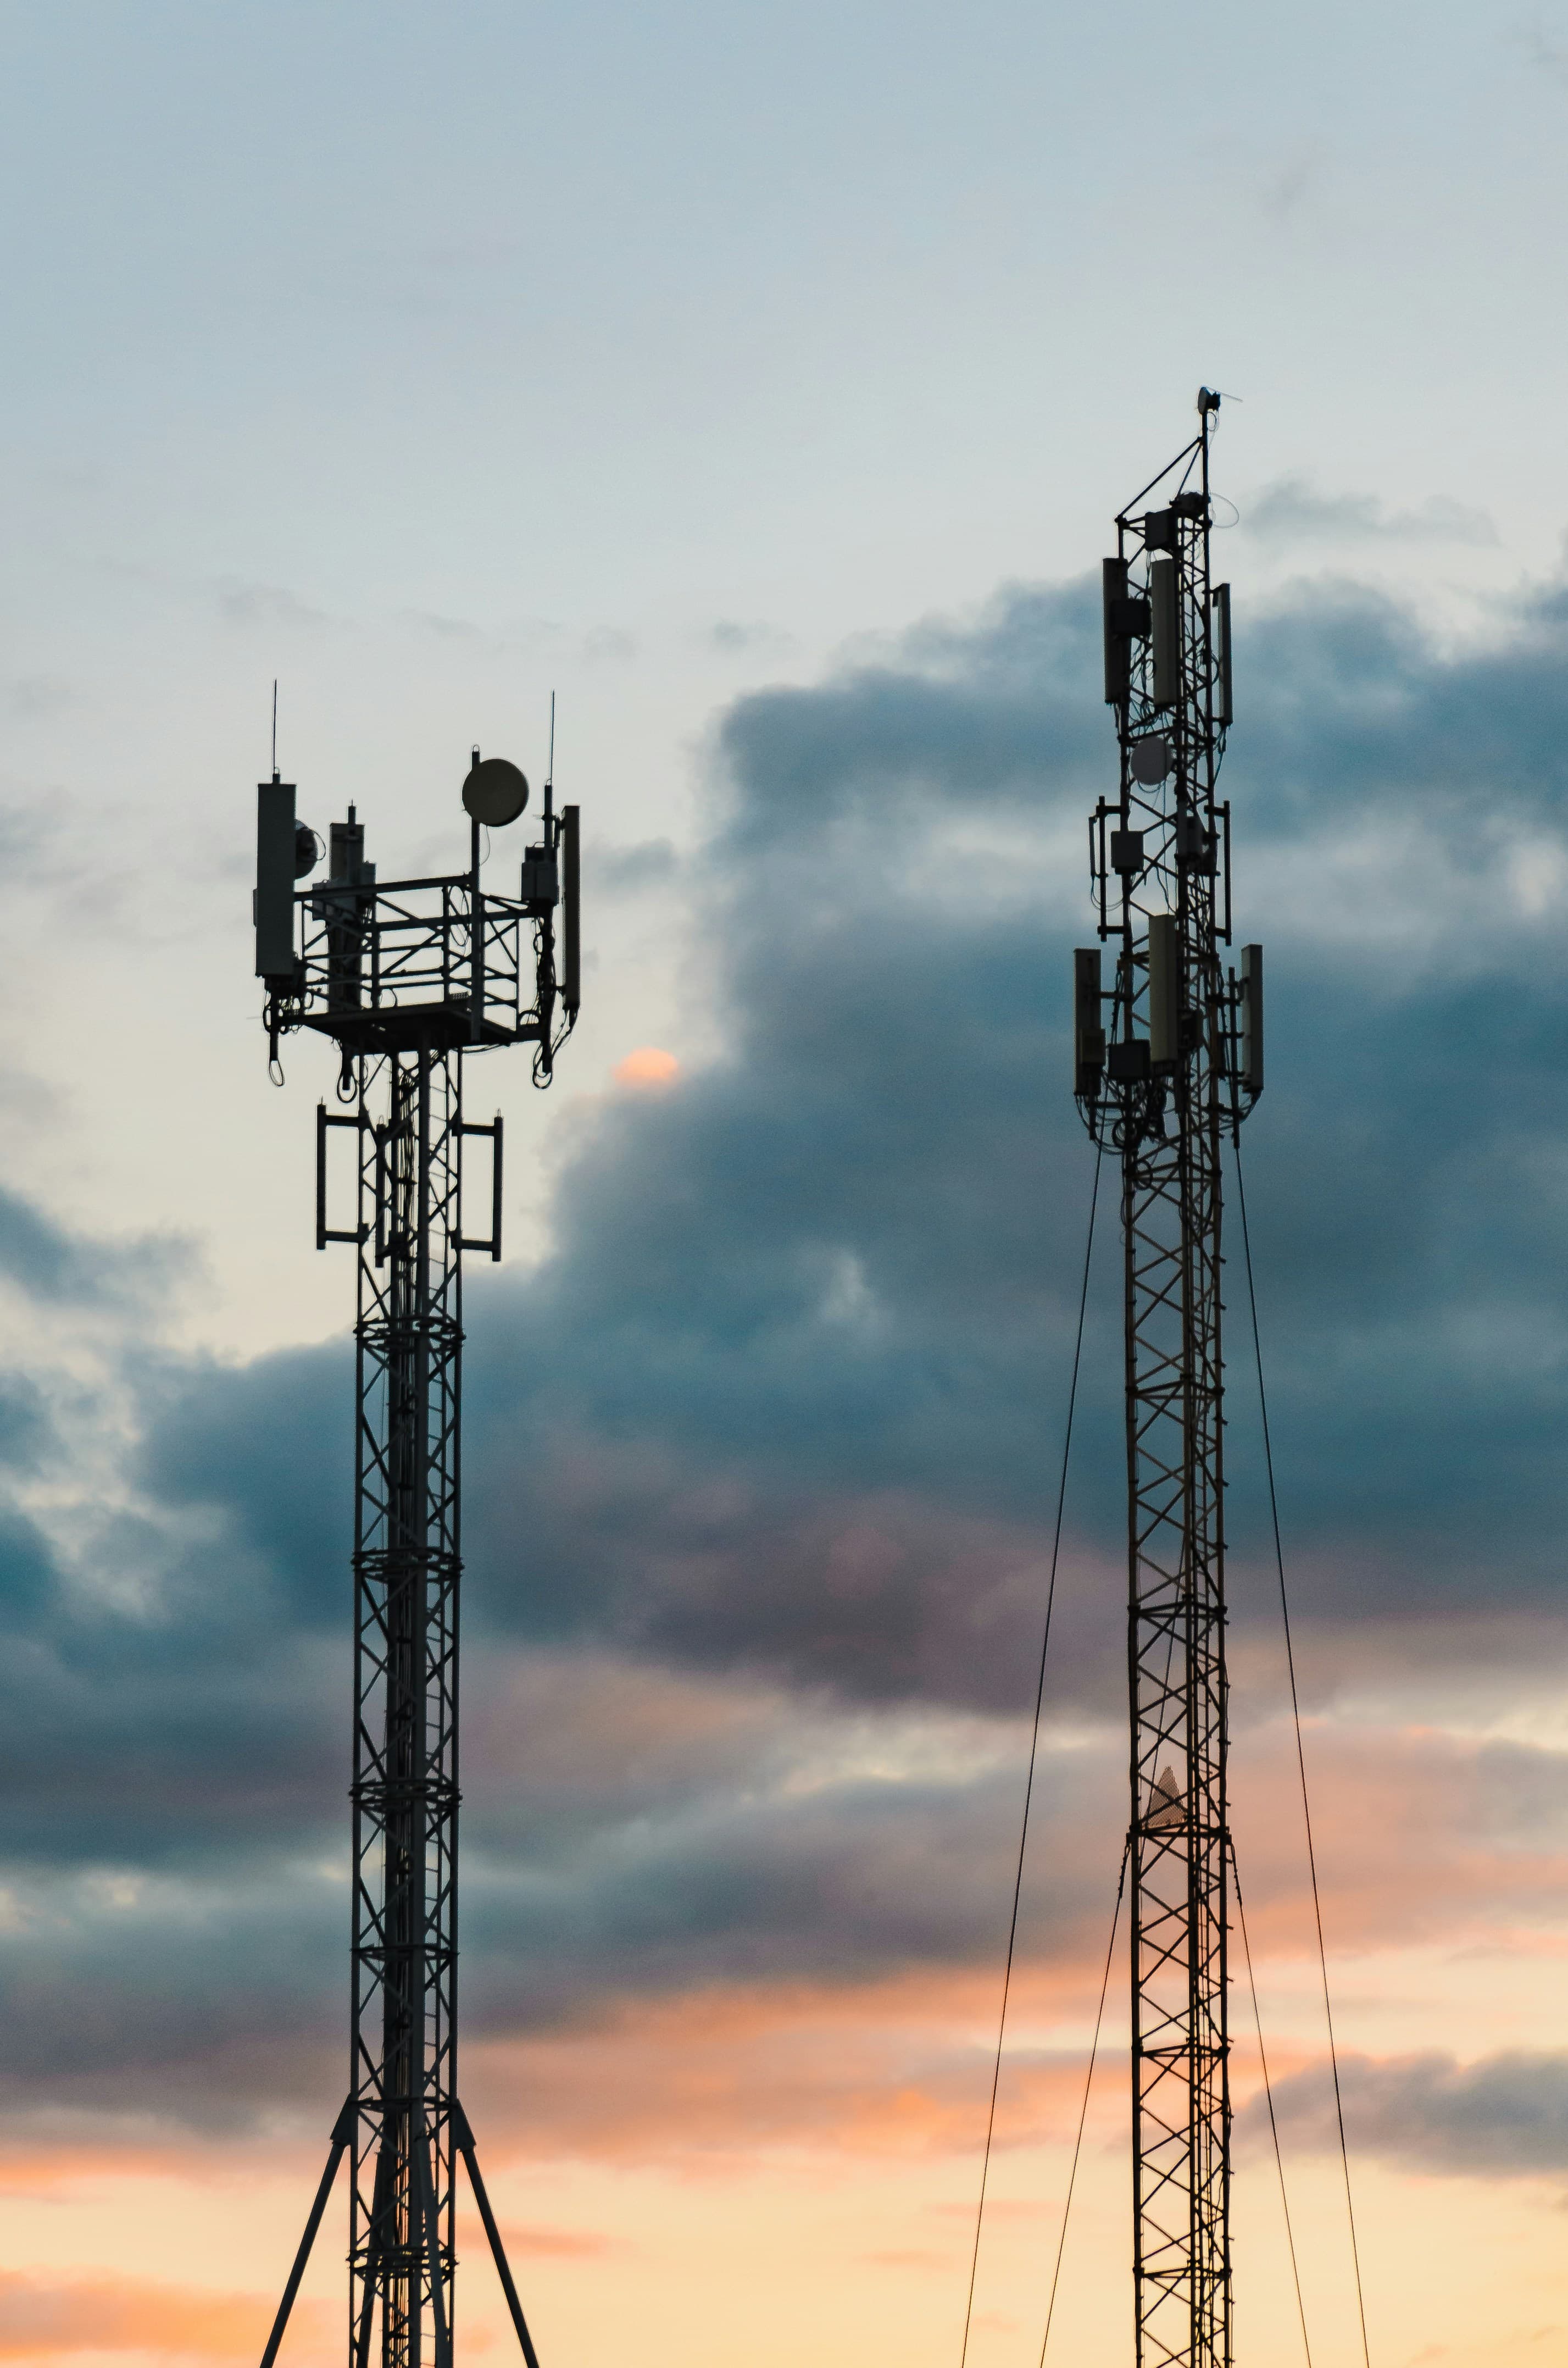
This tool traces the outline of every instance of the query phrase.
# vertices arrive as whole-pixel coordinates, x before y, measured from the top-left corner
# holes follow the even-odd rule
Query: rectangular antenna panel
[[[355,821],[333,822],[329,825],[329,844],[330,853],[329,878],[332,883],[354,884],[359,882],[363,873],[364,825]]]
[[[1130,693],[1131,638],[1123,629],[1122,619],[1128,597],[1126,563],[1119,558],[1107,558],[1102,561],[1102,594],[1106,704],[1125,702]]]
[[[1180,1053],[1180,953],[1177,917],[1169,913],[1150,916],[1148,936],[1148,1001],[1150,1060],[1153,1064],[1176,1063]]]
[[[1106,1043],[1103,1018],[1101,956],[1099,949],[1080,949],[1074,951],[1074,1093],[1096,1098],[1105,1064]]]
[[[1262,1093],[1264,1079],[1263,997],[1263,957],[1260,944],[1243,946],[1240,956],[1239,979],[1241,1033],[1240,1058],[1242,1085],[1254,1098]]]
[[[295,836],[295,785],[274,780],[258,784],[256,883],[255,900],[256,975],[267,978],[292,977],[296,962],[294,935]]]
[[[1153,671],[1152,698],[1156,709],[1175,706],[1180,689],[1180,641],[1176,564],[1172,558],[1153,558],[1149,564],[1149,586]]]
[[[555,855],[546,844],[528,848],[521,865],[519,901],[532,907],[553,910],[559,901],[558,868]]]
[[[561,859],[562,916],[562,955],[561,989],[562,1007],[574,1019],[580,1008],[580,902],[579,809],[575,804],[563,806],[561,812],[559,848]]]
[[[1233,720],[1231,618],[1231,586],[1226,582],[1216,586],[1213,591],[1215,659],[1217,674],[1216,695],[1216,720],[1222,728],[1229,728]]]

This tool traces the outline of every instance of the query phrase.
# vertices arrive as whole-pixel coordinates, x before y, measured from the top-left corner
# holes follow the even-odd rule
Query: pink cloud
[[[618,1064],[613,1073],[616,1083],[636,1090],[667,1087],[678,1074],[679,1064],[676,1056],[662,1048],[647,1046],[634,1049]]]

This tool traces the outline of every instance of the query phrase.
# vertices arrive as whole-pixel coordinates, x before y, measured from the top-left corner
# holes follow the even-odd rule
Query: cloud
[[[992,2074],[997,1968],[990,1964],[983,1980],[906,1978],[845,1994],[802,1984],[739,1989],[719,1983],[695,1986],[686,1996],[647,2003],[595,2029],[536,2033],[518,2045],[479,2044],[469,2051],[494,2126],[511,2132],[508,2149],[522,2157],[637,2161],[720,2161],[774,2148],[832,2147],[837,2156],[915,2159],[955,2153],[972,2159],[983,2137]],[[1009,2048],[1005,2062],[994,2142],[1005,2150],[1071,2141],[1084,2087],[1086,2046]]]
[[[1297,214],[1315,186],[1322,180],[1326,154],[1320,145],[1300,144],[1264,176],[1261,188],[1262,211],[1278,226],[1284,226]]]
[[[1568,42],[1559,28],[1549,24],[1543,12],[1539,12],[1512,28],[1512,38],[1520,49],[1527,63],[1532,70],[1562,85],[1568,86]]]
[[[892,1988],[914,1999],[974,1983],[993,2001],[1011,1877],[1026,1742],[1020,1723],[844,1706],[722,1678],[686,1679],[633,1658],[498,1651],[480,1629],[466,1703],[464,1958],[467,2037],[502,2061],[522,2048],[533,2114],[540,2060],[560,2066],[563,2116],[572,2050],[604,2048],[603,2145],[652,2145],[644,2106],[627,2107],[613,2062],[648,2013],[721,1991],[758,2032],[791,1995],[846,2030]],[[47,1804],[42,1836],[77,1865],[10,1863],[0,1903],[11,2010],[6,2112],[43,2134],[65,2109],[77,2131],[131,2115],[222,2135],[286,2114],[306,2122],[339,2083],[347,1898],[341,1747],[348,1685],[340,1661],[326,1686],[290,1662],[251,1697],[187,1676],[186,1731],[162,1742],[163,1772],[134,1728],[97,1740],[73,1801]],[[1309,1738],[1327,1917],[1335,1949],[1366,1952],[1543,1926],[1556,1911],[1568,1860],[1554,1753],[1341,1729]],[[1025,2032],[1091,2013],[1125,1815],[1125,1748],[1114,1705],[1092,1732],[1056,1707],[1040,1767],[1016,1987]],[[1290,1736],[1242,1725],[1236,1749],[1239,1837],[1255,1949],[1290,1958],[1310,1947]],[[1017,2057],[1019,2134],[1056,2078],[1057,2055]],[[929,2032],[902,2088],[935,2081],[932,2131],[949,2125]],[[832,2085],[799,2109],[818,2128],[853,2100]],[[37,1833],[40,1810],[23,1787],[12,1820],[17,1837]],[[968,2040],[950,2060],[954,2093],[968,2094]],[[99,1807],[115,1781],[131,1798],[116,1824]],[[853,2102],[856,2126],[881,2125],[881,2103]],[[989,2005],[959,2015],[963,2030],[984,2030]],[[727,2125],[716,2097],[706,2123],[716,2145]]]
[[[253,2355],[267,2327],[273,2306],[261,2295],[212,2293],[144,2279],[115,2277],[58,2281],[24,2273],[0,2271],[0,2357],[22,2358],[65,2353],[119,2351],[221,2358]],[[301,2333],[324,2334],[331,2306],[305,2302]]]
[[[622,847],[604,848],[590,846],[586,866],[590,896],[632,894],[666,882],[676,874],[679,862],[672,841],[661,838]]]
[[[504,2226],[501,2230],[503,2244],[508,2255],[574,2259],[599,2259],[626,2250],[625,2245],[603,2234],[529,2226]],[[477,2222],[474,2235],[482,2235]]]
[[[624,1087],[639,1090],[660,1089],[672,1084],[679,1073],[680,1064],[675,1055],[661,1048],[646,1046],[634,1049],[618,1064],[613,1073],[616,1081]]]
[[[226,622],[240,628],[262,627],[270,631],[312,629],[330,621],[325,611],[304,601],[288,587],[228,578],[217,586],[216,597],[220,613]]]
[[[403,613],[406,621],[419,631],[441,641],[460,644],[489,654],[495,652],[500,646],[492,633],[470,620],[436,612],[410,609]]]
[[[674,1095],[618,1097],[582,1134],[558,1186],[555,1255],[528,1278],[475,1278],[470,1301],[468,1532],[494,1618],[525,1636],[602,1638],[680,1659],[766,1669],[862,1697],[1012,1702],[1036,1621],[1092,1159],[1065,1089],[1068,952],[1085,922],[1080,817],[1106,771],[1091,586],[1010,592],[967,624],[939,621],[817,688],[763,691],[732,707],[715,736],[711,838],[699,882],[727,1047]],[[1541,1283],[1568,1194],[1551,1092],[1568,1038],[1560,886],[1523,891],[1518,868],[1564,846],[1564,593],[1550,584],[1521,602],[1490,645],[1445,652],[1392,601],[1345,586],[1298,593],[1245,627],[1243,720],[1227,772],[1236,811],[1238,899],[1269,944],[1271,1087],[1247,1133],[1252,1215],[1289,1533],[1305,1573],[1304,1621],[1450,1620],[1486,1605],[1499,1651],[1551,1588],[1563,1492],[1549,1446],[1568,1412],[1568,1331]],[[202,1371],[164,1394],[146,1448],[142,1485],[187,1515],[218,1522],[262,1584],[331,1618],[343,1502],[329,1363],[280,1358],[241,1376]],[[1068,1532],[1077,1553],[1114,1558],[1119,1530],[1119,1327],[1108,1202],[1095,1281]],[[1233,1457],[1236,1554],[1264,1542],[1256,1447]],[[1373,882],[1368,933],[1345,937],[1339,866]],[[1250,1417],[1239,1372],[1232,1404],[1242,1452]]]
[[[1082,817],[1108,775],[1093,585],[1013,590],[968,620],[935,620],[812,687],[763,690],[729,709],[712,735],[706,847],[688,871],[721,1050],[668,1092],[609,1094],[585,1113],[558,1169],[551,1252],[529,1271],[472,1277],[466,1303],[467,2000],[486,2044],[530,2047],[704,1993],[851,1997],[992,1962],[1015,1828],[1020,1718],[1032,1693],[1094,1159],[1067,1091],[1069,953],[1088,925]],[[1484,645],[1442,648],[1397,604],[1352,586],[1300,589],[1239,628],[1243,714],[1228,765],[1242,928],[1269,945],[1271,1087],[1247,1133],[1248,1192],[1303,1664],[1329,1674],[1410,1659],[1457,1686],[1490,1666],[1550,1670],[1565,1491],[1556,1450],[1568,1412],[1568,1304],[1554,1282],[1568,1187],[1561,1144],[1568,1043],[1568,590],[1548,583],[1517,603]],[[90,1520],[17,1498],[6,1531],[9,1955],[18,1978],[11,2099],[29,2113],[171,2110],[198,2126],[241,2126],[263,2098],[302,2104],[339,2078],[350,1388],[347,1343],[225,1366],[129,1342],[109,1318],[129,1264],[0,1201],[0,1264],[40,1305],[95,1311],[130,1417]],[[1096,1945],[1120,1823],[1121,1350],[1113,1189],[1103,1187],[1049,1696],[1052,1721],[1028,1961],[1077,1974]],[[1367,1943],[1545,1915],[1562,1877],[1549,1755],[1443,1755],[1383,1733],[1352,1748],[1341,1713],[1324,1781],[1328,1840],[1377,1800],[1393,1856],[1358,1844],[1377,1879],[1335,1904]],[[1267,1522],[1232,1231],[1232,1528],[1238,1667],[1268,1641]],[[13,1460],[25,1475],[69,1410],[44,1386],[15,1395]],[[1301,1873],[1266,1851],[1249,1885],[1265,1941]],[[1442,1796],[1444,1818],[1412,1831],[1399,1803]]]
[[[34,1300],[46,1304],[103,1307],[113,1304],[138,1303],[166,1289],[192,1257],[193,1245],[171,1235],[119,1244],[99,1242],[65,1230],[17,1191],[0,1185],[0,1274]]]
[[[464,1923],[468,2031],[476,2042],[604,2023],[631,1998],[677,1998],[695,1986],[864,1987],[900,1974],[994,1960],[1020,1779],[1018,1738],[985,1727],[805,1714],[788,1696],[680,1682],[635,1666],[513,1656],[499,1686],[494,1656],[482,1656],[469,1686]],[[341,1762],[325,1782],[315,1760],[339,1739],[347,1707],[347,1671],[338,1666],[331,1699],[307,1692],[312,1728],[302,1736],[297,1702],[246,1784],[263,1725],[244,1702],[225,1731],[222,1692],[207,1705],[208,1725],[165,1742],[163,1758],[207,1784],[198,1816],[112,1747],[97,1746],[75,1807],[50,1803],[54,1861],[12,1850],[0,1896],[13,2033],[3,2080],[10,2113],[146,2114],[219,2131],[309,2101],[337,2082],[347,1905]],[[1054,1766],[1041,1788],[1039,1830],[1052,1878],[1026,1918],[1025,1946],[1044,1964],[1073,1966],[1102,1907],[1099,1831],[1116,1827],[1116,1759],[1076,1754]],[[134,1799],[119,1827],[90,1811],[116,1775]],[[13,1823],[25,1839],[33,1807],[22,1798]]]
[[[726,655],[775,655],[786,654],[796,646],[795,637],[778,627],[764,622],[743,622],[732,620],[722,620],[713,624],[708,637],[712,647]]]
[[[1437,2052],[1381,2060],[1352,2055],[1340,2066],[1348,2141],[1356,2155],[1381,2157],[1421,2171],[1475,2177],[1556,2175],[1568,2168],[1568,2055],[1511,2050],[1468,2063]],[[1274,2099],[1281,2128],[1295,2143],[1322,2151],[1337,2150],[1338,2134],[1327,2069],[1315,2067],[1276,2084]],[[1261,2099],[1253,2100],[1240,2120],[1255,2135],[1261,2127]]]
[[[578,643],[581,657],[586,664],[627,664],[637,655],[639,645],[636,636],[623,627],[601,624],[585,631]]]
[[[57,714],[77,704],[82,695],[75,686],[62,677],[46,674],[36,674],[13,677],[6,686],[6,696],[13,713],[25,719]]]
[[[1499,537],[1490,515],[1439,495],[1429,495],[1416,509],[1391,511],[1373,495],[1322,494],[1305,476],[1290,475],[1273,481],[1243,506],[1241,523],[1248,533],[1261,540],[1280,544],[1319,541],[1356,542],[1376,540],[1411,542],[1445,541],[1469,545],[1495,545]]]

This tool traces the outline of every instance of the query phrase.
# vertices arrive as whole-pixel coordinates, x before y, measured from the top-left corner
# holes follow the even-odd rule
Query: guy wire
[[[1261,1350],[1255,1282],[1239,1142],[1239,1135],[1233,1139],[1239,1209],[1256,1369],[1263,1440],[1303,1816],[1346,2201],[1365,2368],[1370,2368],[1366,2314],[1329,1983],[1296,1674]]]
[[[1106,2002],[1130,1855],[1131,1833],[1123,1852],[1092,2042],[1051,2281],[1038,2368],[1043,2368],[1054,2313],[1060,2276]]]
[[[1046,1606],[1000,2009],[999,2021],[959,2368],[966,2368],[979,2254],[994,2135],[1006,2022],[1016,1949],[1029,1816],[1037,1762],[1046,1668],[1063,1519],[1065,1491],[1086,1312],[1086,1304],[1103,1149],[1096,1150],[1066,1418]]]
[[[1307,2368],[1312,2368],[1312,2356],[1281,2149],[1262,2028],[1260,2010],[1233,1839],[1230,1842],[1229,1853],[1258,2044],[1261,2067],[1279,2186],[1293,2282]]]

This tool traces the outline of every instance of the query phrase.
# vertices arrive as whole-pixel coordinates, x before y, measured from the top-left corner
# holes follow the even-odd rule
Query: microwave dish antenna
[[[1131,771],[1135,781],[1143,786],[1154,786],[1163,782],[1170,772],[1171,759],[1169,743],[1162,733],[1136,742],[1133,746],[1130,760]]]
[[[526,809],[529,793],[528,782],[520,768],[507,759],[497,757],[481,760],[477,748],[462,788],[462,803],[472,819],[488,827],[503,827],[516,821]]]

